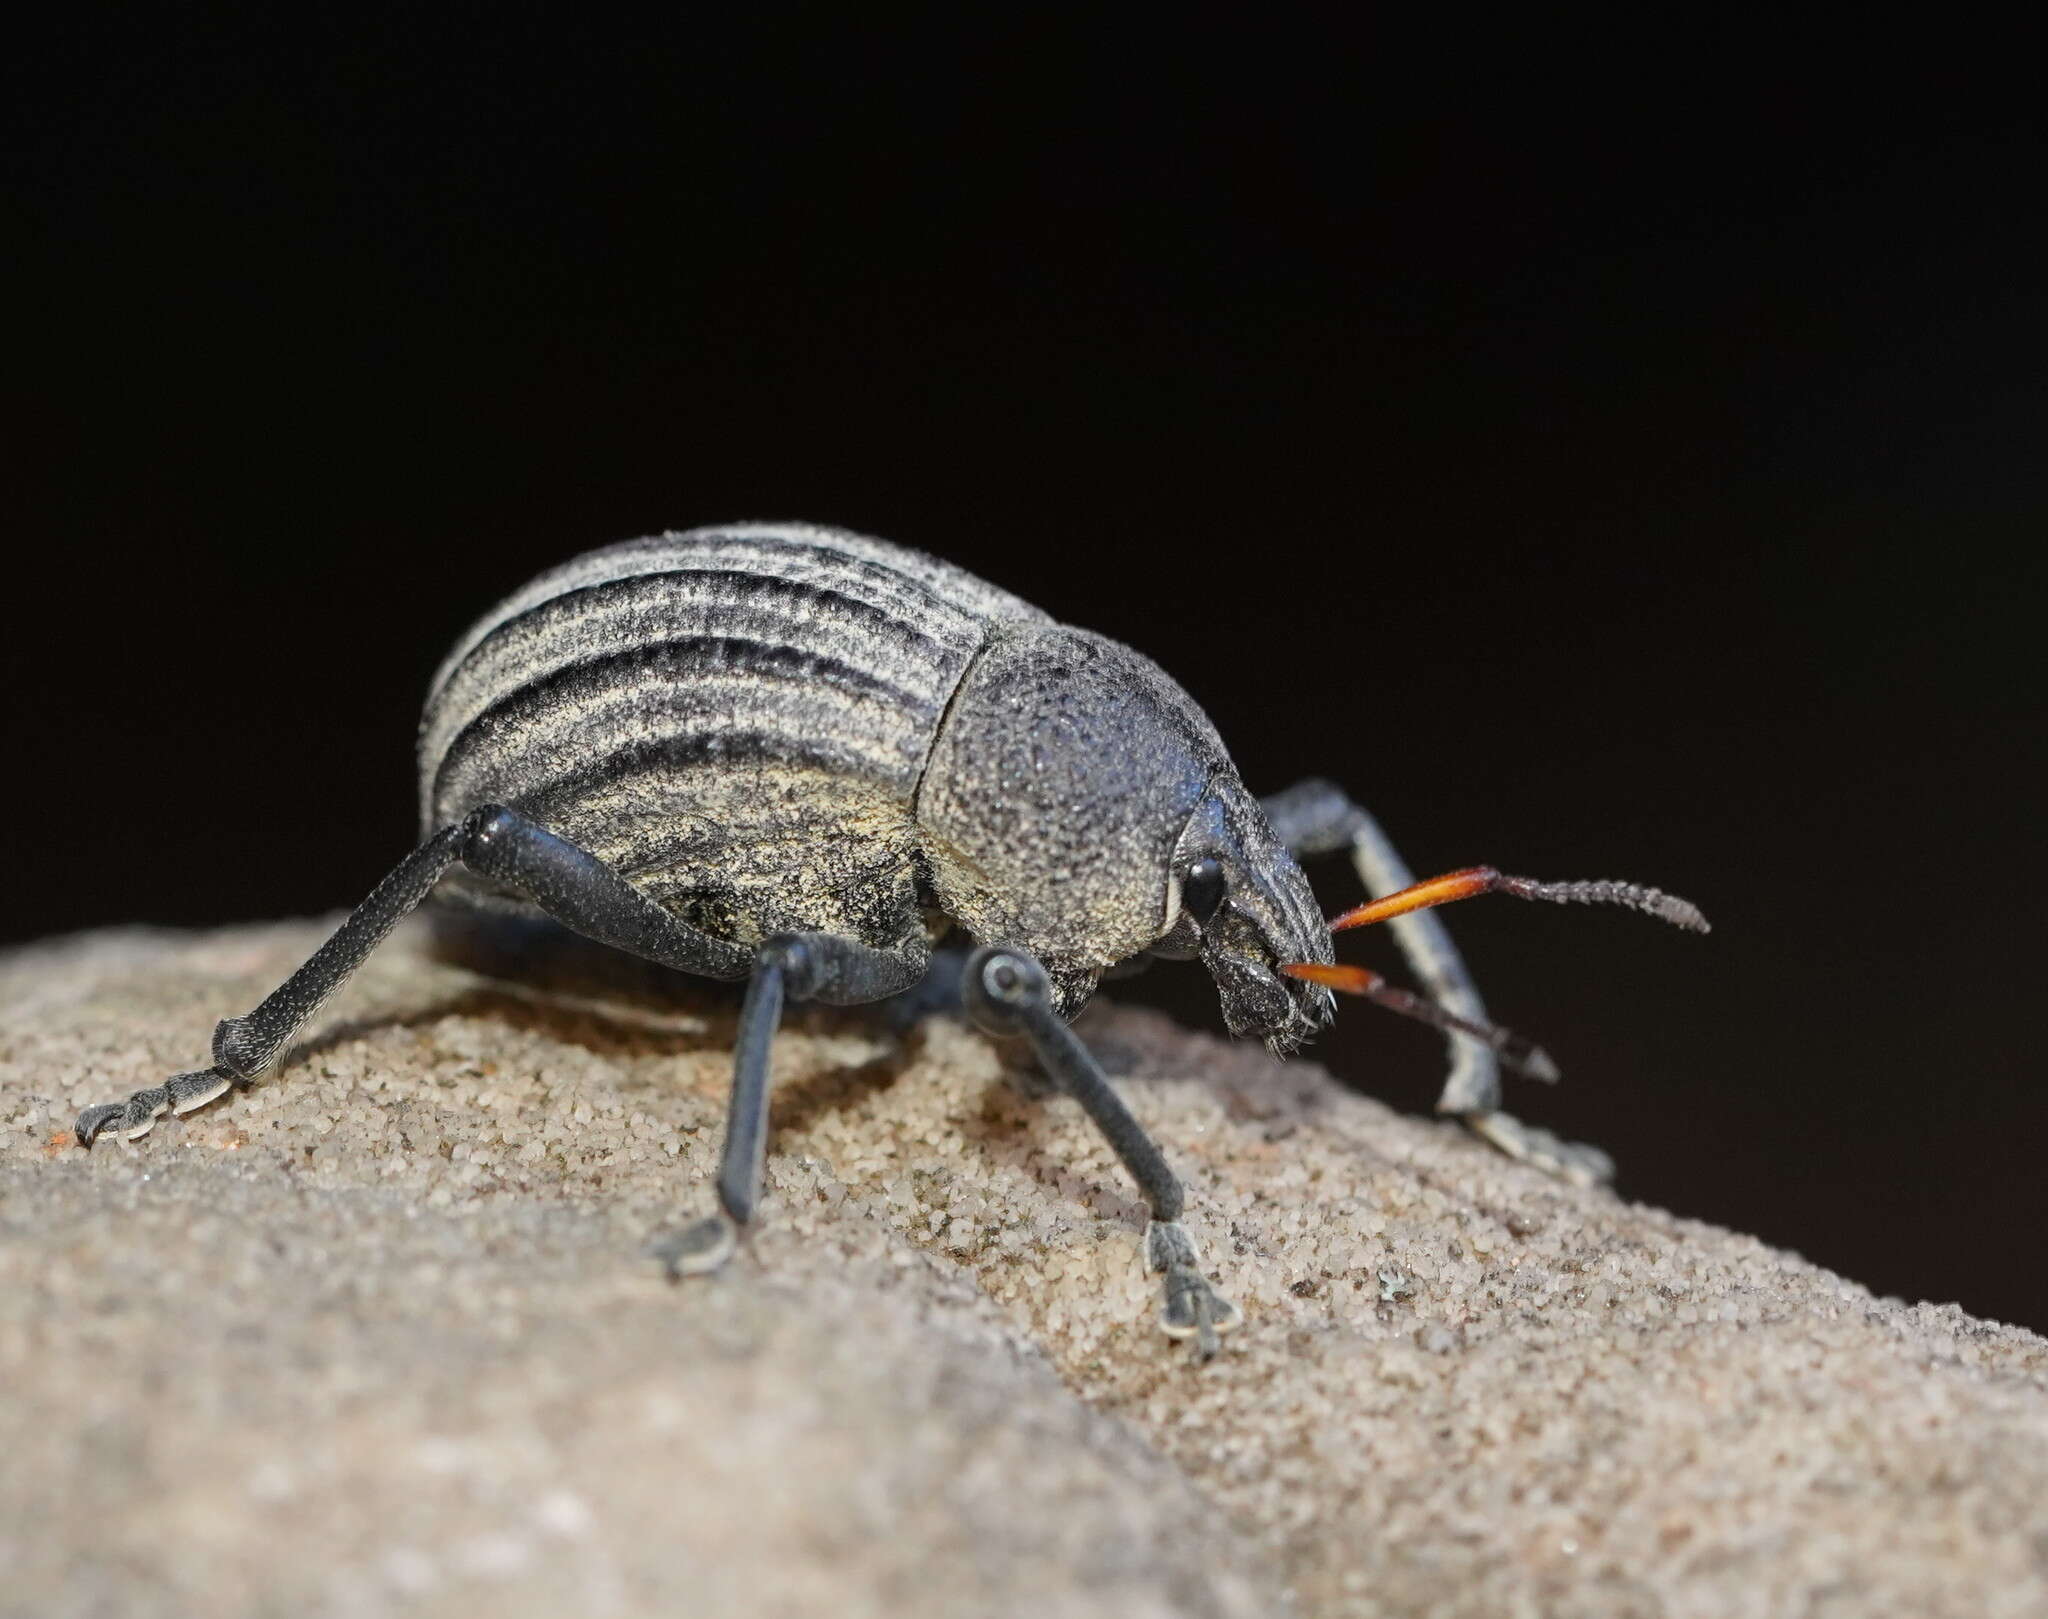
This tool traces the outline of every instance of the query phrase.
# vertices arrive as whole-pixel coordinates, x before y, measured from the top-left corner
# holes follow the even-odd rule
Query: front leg
[[[1465,1033],[1446,1031],[1449,1072],[1436,1110],[1459,1119],[1468,1129],[1503,1153],[1582,1186],[1610,1181],[1615,1167],[1611,1156],[1593,1145],[1568,1141],[1502,1111],[1500,1068],[1494,1052],[1483,1042]],[[1372,897],[1381,898],[1413,885],[1415,877],[1386,833],[1366,810],[1332,783],[1311,779],[1261,801],[1279,839],[1299,858],[1341,851],[1349,853],[1360,881]],[[1481,995],[1446,927],[1433,910],[1422,910],[1395,917],[1388,924],[1410,969],[1438,1007],[1472,1024],[1490,1023]]]
[[[1159,1150],[1111,1086],[1099,1065],[1055,1009],[1050,979],[1037,958],[1014,946],[978,949],[968,960],[963,985],[969,1014],[990,1033],[1024,1033],[1049,1077],[1082,1105],[1133,1178],[1152,1213],[1145,1244],[1147,1268],[1162,1275],[1165,1300],[1160,1323],[1169,1336],[1194,1338],[1198,1356],[1206,1361],[1218,1351],[1218,1335],[1239,1325],[1242,1312],[1216,1292],[1202,1272],[1195,1243],[1181,1222],[1183,1189]]]

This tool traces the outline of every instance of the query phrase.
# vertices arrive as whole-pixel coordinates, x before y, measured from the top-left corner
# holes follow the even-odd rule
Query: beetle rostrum
[[[1629,905],[1691,928],[1706,925],[1685,902],[1627,883],[1544,884],[1476,868],[1418,885],[1372,818],[1333,785],[1313,780],[1261,801],[1247,792],[1209,719],[1160,667],[1125,645],[1055,621],[1023,600],[933,557],[840,529],[793,523],[742,523],[653,536],[588,553],[542,575],[488,612],[461,638],[432,681],[418,737],[421,840],[300,969],[248,1014],[218,1024],[209,1066],[80,1114],[77,1138],[145,1135],[164,1111],[187,1112],[262,1074],[399,920],[425,899],[479,928],[553,926],[667,970],[746,983],[715,1209],[658,1246],[675,1277],[716,1269],[757,1210],[766,1145],[769,1051],[786,1000],[942,1005],[949,985],[982,1028],[1023,1037],[1052,1081],[1082,1105],[1134,1178],[1152,1214],[1143,1252],[1163,1285],[1162,1325],[1208,1357],[1239,1314],[1207,1280],[1182,1214],[1182,1185],[1068,1023],[1104,977],[1159,959],[1198,959],[1215,981],[1228,1029],[1289,1052],[1331,1017],[1334,989],[1361,994],[1444,1029],[1452,1069],[1439,1105],[1506,1152],[1582,1181],[1612,1170],[1597,1149],[1561,1141],[1500,1111],[1500,1065],[1545,1074],[1549,1059],[1494,1025],[1431,906],[1483,892]],[[1338,963],[1299,858],[1347,851],[1374,901],[1338,922],[1389,921],[1426,995]],[[973,949],[963,968],[936,947],[950,934]]]

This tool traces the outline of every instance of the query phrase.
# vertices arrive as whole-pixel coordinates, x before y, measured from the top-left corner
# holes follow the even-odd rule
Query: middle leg
[[[760,945],[740,1016],[725,1139],[717,1181],[718,1210],[657,1244],[655,1250],[673,1278],[718,1270],[735,1251],[740,1230],[754,1218],[763,1173],[768,1113],[771,1047],[786,1000],[817,1000],[833,1004],[865,1003],[897,994],[917,983],[926,969],[926,955],[910,947],[897,951],[880,950],[838,935],[815,932],[774,935]]]

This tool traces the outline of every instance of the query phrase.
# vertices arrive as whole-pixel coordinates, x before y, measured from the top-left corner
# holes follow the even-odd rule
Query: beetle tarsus
[[[178,1114],[189,1112],[222,1095],[234,1082],[233,1076],[218,1067],[178,1074],[161,1086],[135,1091],[125,1102],[96,1105],[81,1111],[73,1131],[80,1145],[88,1147],[111,1126],[132,1141],[150,1132],[156,1120],[166,1112]]]
[[[721,1209],[675,1233],[658,1240],[653,1247],[654,1255],[661,1260],[671,1281],[716,1272],[729,1261],[737,1249],[739,1230],[737,1223]]]
[[[94,1105],[81,1112],[73,1129],[79,1146],[89,1149],[108,1124],[126,1114],[128,1103]]]
[[[1194,1339],[1196,1357],[1205,1362],[1219,1352],[1219,1335],[1234,1329],[1243,1321],[1240,1309],[1216,1291],[1201,1271],[1193,1240],[1179,1221],[1154,1221],[1147,1230],[1146,1251],[1148,1269],[1163,1276],[1164,1302],[1160,1318],[1162,1328],[1169,1337]]]
[[[1610,1183],[1615,1175],[1615,1162],[1606,1152],[1589,1144],[1568,1141],[1547,1130],[1528,1124],[1498,1109],[1455,1114],[1468,1129],[1502,1153],[1576,1185],[1588,1187]]]

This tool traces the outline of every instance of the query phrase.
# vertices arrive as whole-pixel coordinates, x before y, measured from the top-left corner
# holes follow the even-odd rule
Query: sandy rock
[[[899,1042],[859,1013],[799,1012],[776,1050],[775,1133],[761,1228],[724,1276],[671,1287],[644,1253],[650,1238],[709,1206],[733,1005],[709,992],[672,1011],[545,1001],[434,961],[402,930],[277,1073],[134,1144],[71,1145],[76,1110],[201,1063],[215,1018],[248,1009],[323,933],[295,925],[207,934],[102,933],[19,951],[0,965],[0,1609],[24,1615],[1103,1614],[2037,1615],[2048,1611],[2048,1342],[1944,1307],[1890,1301],[1750,1239],[1544,1179],[1433,1121],[1402,1118],[1295,1065],[1099,1005],[1082,1025],[1190,1183],[1190,1224],[1247,1321],[1219,1362],[1199,1368],[1155,1329],[1153,1283],[1139,1271],[1143,1210],[1072,1104],[1027,1099],[988,1042],[941,1020]]]

